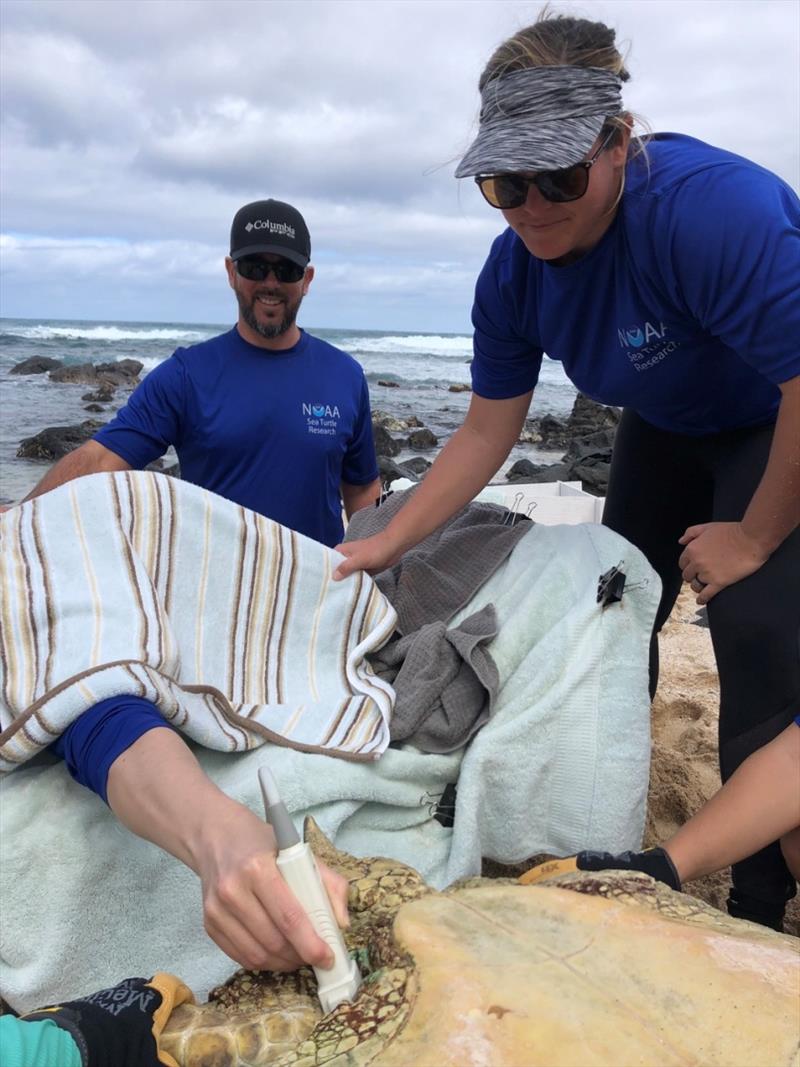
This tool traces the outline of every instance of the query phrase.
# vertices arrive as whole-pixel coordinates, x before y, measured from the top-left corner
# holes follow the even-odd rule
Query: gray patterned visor
[[[621,80],[612,72],[597,68],[560,66],[527,68],[492,80],[484,87],[478,135],[461,161],[455,173],[455,177],[561,169],[577,163],[585,156],[600,133],[606,118],[622,111]]]

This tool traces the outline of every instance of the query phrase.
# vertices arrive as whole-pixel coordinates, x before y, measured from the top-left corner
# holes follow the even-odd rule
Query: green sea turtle
[[[349,877],[351,926],[346,936],[366,978],[357,999],[322,1017],[311,972],[283,975],[240,971],[211,994],[208,1005],[179,1007],[170,1018],[162,1044],[183,1067],[322,1067],[364,1067],[431,1067],[625,1065],[799,1064],[800,949],[796,940],[729,917],[642,874],[616,871],[568,874],[528,887],[505,880],[472,879],[441,893],[430,890],[414,870],[389,859],[357,859],[336,851],[311,823],[305,831],[317,855]]]

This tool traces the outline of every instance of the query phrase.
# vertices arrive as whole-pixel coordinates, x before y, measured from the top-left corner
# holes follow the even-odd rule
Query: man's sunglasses
[[[296,283],[304,277],[305,268],[286,259],[281,258],[276,261],[268,261],[255,254],[254,256],[244,256],[236,261],[236,269],[239,275],[248,280],[258,282],[265,281],[271,272],[280,283]]]
[[[617,131],[612,130],[590,159],[581,161],[567,168],[541,172],[531,177],[513,173],[488,176],[477,176],[475,180],[487,202],[494,208],[509,209],[520,207],[526,202],[530,186],[534,185],[545,200],[557,203],[571,202],[584,196],[588,187],[590,170],[601,154],[609,145]]]

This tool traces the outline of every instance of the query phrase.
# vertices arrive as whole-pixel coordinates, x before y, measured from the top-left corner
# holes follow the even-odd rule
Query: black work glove
[[[573,856],[558,860],[547,861],[532,868],[519,877],[519,882],[523,884],[533,884],[560,875],[578,871],[633,870],[645,873],[667,885],[674,890],[681,891],[681,882],[674,864],[664,848],[657,847],[639,852],[628,851],[617,854],[593,851],[583,851]]]
[[[176,976],[159,972],[152,979],[128,978],[113,987],[96,992],[84,998],[37,1010],[21,1017],[26,1021],[50,1020],[69,1032],[78,1047],[84,1067],[179,1067],[173,1057],[158,1048],[159,1038],[173,1009],[184,1003],[194,1003],[194,995]]]

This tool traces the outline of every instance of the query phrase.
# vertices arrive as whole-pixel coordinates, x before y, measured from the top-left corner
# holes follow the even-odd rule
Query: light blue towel
[[[269,745],[243,754],[197,750],[201,763],[226,792],[261,813],[257,767],[268,762],[297,821],[310,812],[339,847],[360,855],[385,854],[415,865],[434,887],[479,871],[481,854],[512,863],[540,851],[565,854],[587,846],[606,849],[638,848],[641,842],[649,768],[648,642],[659,594],[659,581],[640,553],[611,531],[597,526],[533,526],[505,563],[463,610],[466,615],[493,601],[501,629],[491,648],[502,680],[494,716],[463,751],[442,756],[390,748],[376,764],[359,764]],[[174,971],[201,997],[236,968],[203,932],[199,888],[195,875],[171,857],[125,830],[97,797],[74,784],[61,764],[40,763],[17,770],[0,784],[0,898],[3,902],[1,993],[18,1011],[86,993],[132,975]],[[594,598],[600,573],[624,559],[629,584],[621,602],[602,610]],[[432,799],[459,778],[455,829],[444,829],[432,816]]]

